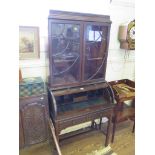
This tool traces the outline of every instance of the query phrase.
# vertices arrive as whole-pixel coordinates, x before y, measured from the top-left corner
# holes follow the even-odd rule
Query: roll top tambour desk
[[[110,130],[111,121],[113,113],[113,95],[111,89],[107,83],[105,82],[98,82],[100,83],[95,83],[87,85],[73,87],[66,89],[67,88],[63,89],[56,90],[48,89],[49,102],[49,106],[50,116],[54,124],[56,133],[57,139],[65,138],[67,136],[63,135],[59,136],[60,132],[64,129],[71,126],[79,124],[85,122],[92,121],[99,118],[106,117],[108,118],[108,125],[106,133],[106,137],[105,146],[107,146],[109,142]]]
[[[110,124],[113,107],[112,98],[113,100],[113,94],[112,90],[108,84],[105,80],[106,67],[108,54],[109,38],[111,22],[109,16],[89,14],[50,10],[48,21],[49,52],[49,70],[50,72],[48,84],[48,94],[49,102],[50,116],[53,121],[58,139],[59,137],[60,130],[70,126],[105,116],[109,117],[109,124],[108,129],[110,128]],[[108,145],[108,137],[105,144]],[[107,138],[109,135],[108,131]]]

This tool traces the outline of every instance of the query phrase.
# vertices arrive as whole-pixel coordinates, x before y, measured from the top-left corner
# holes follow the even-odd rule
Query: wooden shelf
[[[65,60],[67,59],[63,59],[59,60],[54,60],[54,63],[61,63],[68,62],[72,62],[76,60],[77,59]]]
[[[87,58],[88,61],[100,60],[104,59],[102,57],[99,57],[95,58]]]

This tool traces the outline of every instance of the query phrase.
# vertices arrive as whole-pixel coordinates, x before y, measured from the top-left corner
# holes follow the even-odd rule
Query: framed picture
[[[19,26],[19,58],[20,60],[25,59],[35,59],[39,58],[39,49],[40,51],[39,46],[39,28],[37,27],[23,26]]]

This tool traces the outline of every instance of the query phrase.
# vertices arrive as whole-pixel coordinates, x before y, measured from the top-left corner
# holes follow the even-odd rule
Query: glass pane
[[[74,24],[62,24],[54,23],[56,24],[52,24],[52,31],[51,29],[52,36],[51,34],[52,40],[52,77],[52,82],[55,84],[60,84],[73,83],[79,81],[80,77],[80,25]]]
[[[85,50],[85,56],[84,73],[84,79],[85,81],[94,79],[103,78],[104,78],[105,74],[106,54],[106,50],[107,34],[107,30],[108,30],[106,26],[88,25],[86,27]]]

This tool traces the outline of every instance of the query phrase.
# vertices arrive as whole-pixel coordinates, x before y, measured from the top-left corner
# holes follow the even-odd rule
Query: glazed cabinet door
[[[42,96],[35,98],[36,97],[20,101],[20,105],[21,123],[23,131],[21,135],[23,135],[24,146],[28,146],[29,145],[38,143],[46,140],[47,138],[47,122],[46,124],[47,118],[46,106],[45,102],[44,104],[45,100],[43,96]]]
[[[78,22],[65,20],[49,20],[49,31],[50,37],[49,35],[50,55],[50,71],[51,75],[50,79],[53,86],[58,86],[75,84],[80,82],[81,80],[81,54],[82,46],[81,44],[82,40],[81,36],[82,31],[81,29],[82,25]]]
[[[83,58],[84,58],[83,69],[83,80],[84,82],[94,80],[100,79],[104,79],[105,77],[106,66],[107,54],[109,52],[107,52],[109,37],[108,38],[109,26],[107,25],[103,25],[100,23],[96,23],[86,22],[84,28],[84,45],[83,49],[84,53]]]

